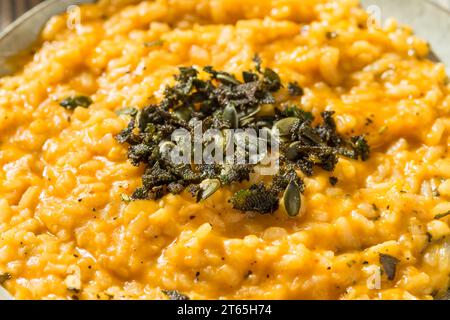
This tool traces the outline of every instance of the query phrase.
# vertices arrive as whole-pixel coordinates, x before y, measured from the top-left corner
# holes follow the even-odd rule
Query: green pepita
[[[301,192],[300,188],[296,182],[295,181],[291,181],[285,191],[283,196],[283,200],[284,206],[288,215],[291,217],[295,217],[299,215],[301,207]]]

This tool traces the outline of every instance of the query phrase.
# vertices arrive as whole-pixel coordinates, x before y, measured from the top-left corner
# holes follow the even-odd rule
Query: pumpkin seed
[[[289,117],[278,121],[274,125],[272,129],[274,132],[274,130],[278,130],[280,138],[281,137],[285,137],[290,135],[291,134],[291,130],[294,125],[300,121],[298,118],[293,117]]]
[[[298,147],[299,147],[303,144],[301,142],[297,141],[290,144],[286,151],[286,158],[291,161],[293,161],[297,160],[299,156],[299,152]]]
[[[223,115],[224,120],[228,121],[229,122],[232,129],[234,129],[238,128],[239,124],[239,120],[238,115],[236,109],[233,105],[229,104],[224,108]]]
[[[293,180],[289,183],[289,184],[284,193],[283,198],[284,206],[288,215],[291,217],[296,217],[300,213],[301,205],[301,193],[300,188],[297,183]]]
[[[0,274],[0,286],[4,285],[4,283],[12,278],[11,274],[9,273],[2,273],[4,274]]]
[[[221,184],[219,180],[217,179],[205,179],[199,185],[200,189],[197,195],[197,202],[204,200],[205,200],[211,196],[220,188]]]
[[[388,280],[392,280],[391,281],[395,279],[396,271],[397,266],[400,261],[400,260],[393,256],[386,254],[379,254],[379,260],[383,268],[383,269],[387,276]]]
[[[129,196],[125,194],[121,194],[121,197],[122,201],[127,203],[131,202],[131,200],[130,196]]]
[[[255,108],[254,108],[249,111],[247,111],[244,115],[240,116],[240,121],[245,120],[250,118],[254,118],[254,116],[258,114],[261,109],[259,106]]]
[[[223,140],[222,138],[223,143],[223,147],[224,153],[226,153],[230,150],[234,150],[234,139],[233,134],[229,131],[231,130],[222,130]]]
[[[184,108],[179,108],[174,111],[175,115],[181,120],[188,122],[191,118],[191,114],[192,112],[190,108],[186,108],[186,107]]]

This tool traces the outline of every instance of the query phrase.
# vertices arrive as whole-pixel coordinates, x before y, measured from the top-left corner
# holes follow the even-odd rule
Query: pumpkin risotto
[[[450,262],[450,153],[450,87],[443,65],[428,61],[429,48],[427,42],[414,36],[412,30],[391,20],[381,26],[368,16],[356,0],[163,0],[148,1],[103,0],[96,4],[82,6],[80,24],[72,27],[68,14],[52,18],[43,30],[41,43],[20,72],[0,79],[0,283],[17,299],[266,299],[433,299],[445,293],[449,286]],[[185,189],[150,197],[132,197],[145,181],[146,166],[140,161],[130,161],[129,139],[120,139],[131,120],[124,108],[146,109],[159,104],[190,66],[199,71],[198,79],[208,79],[205,65],[222,71],[231,82],[241,83],[243,71],[255,70],[255,59],[262,74],[278,75],[284,85],[273,91],[274,102],[262,105],[296,105],[314,120],[311,130],[321,131],[320,122],[333,114],[336,136],[370,145],[370,158],[363,153],[354,157],[338,156],[332,168],[314,165],[314,175],[303,167],[295,169],[302,188],[300,207],[286,205],[276,204],[263,213],[238,210],[233,194],[263,179],[252,173],[250,179],[225,185],[200,202]]]

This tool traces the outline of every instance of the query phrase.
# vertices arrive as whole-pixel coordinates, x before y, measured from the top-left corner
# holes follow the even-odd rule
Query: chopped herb
[[[383,270],[386,274],[389,280],[394,280],[395,278],[397,265],[401,261],[395,257],[392,256],[387,254],[380,254],[379,256],[379,260],[383,268]]]
[[[450,211],[447,211],[447,212],[440,214],[437,215],[433,218],[438,220],[441,219],[450,215]]]
[[[131,198],[127,195],[126,194],[122,194],[121,197],[122,201],[126,202],[130,202],[131,200]]]
[[[160,39],[156,40],[147,42],[144,42],[144,46],[146,47],[150,47],[161,46],[164,44],[164,41]]]
[[[278,74],[274,71],[272,69],[266,68],[263,73],[264,77],[263,80],[266,87],[269,91],[274,92],[278,91],[282,87],[281,80]]]
[[[300,119],[301,121],[306,122],[311,122],[315,119],[311,112],[308,112],[303,110],[294,105],[291,106],[287,107],[282,111],[282,116],[287,117],[295,117]]]
[[[293,96],[302,96],[304,94],[304,90],[295,82],[292,82],[288,84],[288,90],[290,95]]]
[[[176,290],[163,290],[162,292],[171,300],[190,300],[190,298],[186,295],[181,293]]]
[[[428,243],[431,243],[433,239],[433,237],[431,233],[430,232],[426,232],[427,240]]]
[[[86,96],[76,96],[72,97],[69,97],[60,102],[60,105],[65,108],[69,110],[73,110],[78,107],[88,108],[93,102],[91,98]]]
[[[0,286],[4,284],[4,283],[12,278],[12,275],[9,273],[4,273],[0,274]]]
[[[338,182],[338,178],[333,176],[331,177],[329,177],[329,181],[332,186],[335,186]]]

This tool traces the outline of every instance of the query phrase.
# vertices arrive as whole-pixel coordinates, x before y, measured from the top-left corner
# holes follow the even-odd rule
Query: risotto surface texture
[[[165,290],[176,290],[195,299],[431,299],[445,292],[449,285],[450,263],[449,216],[436,218],[450,210],[450,89],[443,65],[428,61],[428,43],[414,36],[412,30],[392,20],[381,26],[372,21],[355,0],[177,0],[135,1],[112,0],[81,6],[81,25],[67,23],[72,17],[64,15],[50,19],[42,34],[42,42],[19,73],[0,79],[0,274],[12,275],[2,285],[18,299],[166,299]],[[173,83],[179,66],[210,66],[236,74],[253,68],[252,58],[257,52],[265,65],[275,70],[285,83],[296,81],[304,90],[303,97],[291,98],[285,89],[275,97],[280,101],[292,100],[319,119],[321,111],[334,110],[339,132],[347,136],[364,134],[372,149],[370,160],[363,162],[340,158],[333,175],[339,179],[336,185],[329,184],[330,174],[320,170],[312,177],[304,177],[306,187],[303,202],[305,214],[294,219],[279,211],[272,215],[244,214],[233,209],[227,199],[243,185],[223,188],[206,201],[197,203],[188,193],[169,195],[157,201],[123,201],[123,195],[130,195],[141,183],[142,167],[133,167],[127,159],[127,147],[113,138],[128,124],[129,118],[114,112],[125,107],[143,107],[161,100],[165,86]],[[64,109],[59,102],[73,95],[91,96],[93,103],[89,108]],[[394,279],[389,279],[380,262],[380,253],[399,259]]]

